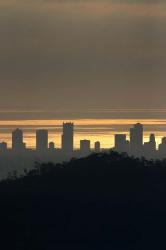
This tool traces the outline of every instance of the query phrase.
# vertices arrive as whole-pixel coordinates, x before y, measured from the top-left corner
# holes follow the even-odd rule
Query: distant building
[[[5,142],[1,142],[0,145],[0,153],[4,153],[7,152],[8,148],[7,150],[7,143]]]
[[[144,156],[149,159],[150,158],[154,158],[156,155],[156,143],[155,136],[156,135],[152,134],[150,136],[149,142],[144,143],[144,147],[142,148],[144,148],[143,153]]]
[[[150,138],[149,142],[153,151],[157,150],[156,149],[156,143],[155,134],[151,134],[150,137]]]
[[[90,140],[81,140],[80,143],[80,151],[82,155],[86,155],[90,154],[91,148],[91,144]]]
[[[15,151],[19,151],[17,152],[24,150],[26,147],[24,142],[23,141],[23,131],[19,129],[17,129],[13,131],[12,134],[12,149]]]
[[[161,144],[159,146],[159,154],[160,158],[166,158],[166,137],[163,137],[162,140]]]
[[[72,123],[63,123],[63,127],[62,142],[62,149],[63,153],[68,154],[72,154],[74,149],[74,124]]]
[[[99,153],[101,149],[100,142],[98,140],[96,143],[95,141],[94,149],[96,153]]]
[[[141,156],[143,151],[143,125],[139,123],[135,124],[133,128],[130,129],[130,154],[134,156]]]
[[[36,133],[36,150],[39,151],[44,151],[48,149],[48,131],[46,130],[37,130]]]
[[[50,142],[49,145],[49,150],[54,150],[55,148],[55,143],[54,142]]]
[[[124,152],[128,153],[129,151],[129,141],[126,140],[126,134],[116,134],[115,137],[115,149],[114,147],[115,151],[116,151],[120,153]]]

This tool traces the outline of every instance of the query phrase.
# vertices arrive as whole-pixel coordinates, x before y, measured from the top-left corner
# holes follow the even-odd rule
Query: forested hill
[[[126,155],[111,152],[109,153],[93,154],[88,157],[80,159],[73,159],[67,163],[54,165],[50,163],[46,164],[36,164],[35,168],[24,176],[19,178],[15,177],[6,180],[0,183],[0,210],[1,242],[5,241],[5,249],[27,250],[38,249],[48,250],[53,249],[67,249],[71,247],[79,249],[166,249],[166,243],[165,237],[166,225],[166,161],[148,161],[131,158]]]

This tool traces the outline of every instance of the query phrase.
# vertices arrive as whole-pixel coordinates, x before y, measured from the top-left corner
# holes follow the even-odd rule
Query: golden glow
[[[75,148],[79,148],[80,140],[83,139],[87,139],[91,140],[91,146],[93,149],[95,141],[101,141],[101,148],[110,148],[114,146],[114,135],[117,133],[126,133],[129,139],[129,130],[135,123],[139,122],[144,125],[144,141],[148,141],[150,133],[154,133],[156,136],[157,146],[161,141],[162,137],[166,136],[166,119],[112,119],[78,119],[76,120],[66,120],[64,122],[74,122],[75,126],[75,131],[74,144]],[[61,148],[61,143],[62,125],[64,120],[18,120],[8,121],[0,121],[0,140],[6,141],[11,148],[11,132],[17,127],[21,128],[24,132],[24,141],[27,145],[27,147],[34,148],[35,146],[35,131],[40,128],[47,129],[49,130],[49,141],[55,141],[56,147]]]
[[[0,121],[0,126],[54,126],[58,125],[58,126],[62,125],[64,121],[67,122],[75,122],[73,123],[77,126],[84,125],[94,125],[92,126],[99,125],[132,125],[139,122],[143,124],[144,125],[166,125],[166,119],[72,119],[70,120],[12,120]]]

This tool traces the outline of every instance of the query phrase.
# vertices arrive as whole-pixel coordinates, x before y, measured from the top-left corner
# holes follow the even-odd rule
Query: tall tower
[[[12,149],[15,151],[19,151],[25,149],[25,143],[23,141],[23,131],[17,128],[17,129],[12,132]]]
[[[63,123],[63,127],[62,142],[62,151],[66,154],[71,154],[73,152],[74,146],[73,147],[74,143],[74,124],[72,123]]]
[[[94,149],[96,153],[99,153],[101,149],[101,146],[99,141],[96,141],[94,145]]]
[[[122,153],[120,152],[124,152],[128,153],[129,149],[129,141],[127,141],[126,136],[126,134],[115,134],[115,151],[119,152]]]
[[[0,145],[0,153],[4,153],[7,152],[8,148],[7,147],[7,143],[5,142],[1,142]]]
[[[155,136],[156,135],[152,134],[151,133],[149,142],[150,144],[152,152],[153,151],[157,150],[156,149],[156,141]]]
[[[143,125],[139,123],[135,124],[133,128],[130,129],[130,151],[131,155],[137,156],[141,156],[142,152],[143,144]]]
[[[155,158],[156,154],[156,143],[155,136],[156,135],[152,134],[150,136],[149,142],[145,142],[143,148],[144,146],[144,151],[143,153],[145,154],[143,154],[147,159],[151,159]]]
[[[80,140],[80,150],[81,154],[86,155],[90,154],[91,147],[91,143],[90,140]]]
[[[40,151],[44,151],[48,149],[48,131],[46,130],[37,130],[36,133],[36,150]]]

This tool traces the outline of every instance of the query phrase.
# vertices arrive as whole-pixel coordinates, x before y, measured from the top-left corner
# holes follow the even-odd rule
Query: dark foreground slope
[[[9,180],[5,181],[0,184],[0,221],[1,233],[0,240],[6,244],[5,249],[27,250],[38,249],[67,249],[71,247],[78,249],[166,249],[166,162],[148,162],[144,160],[133,159],[126,156],[111,152],[110,154],[100,154],[92,155],[86,158],[72,161],[54,166],[50,164],[38,166],[25,177],[14,180]]]

